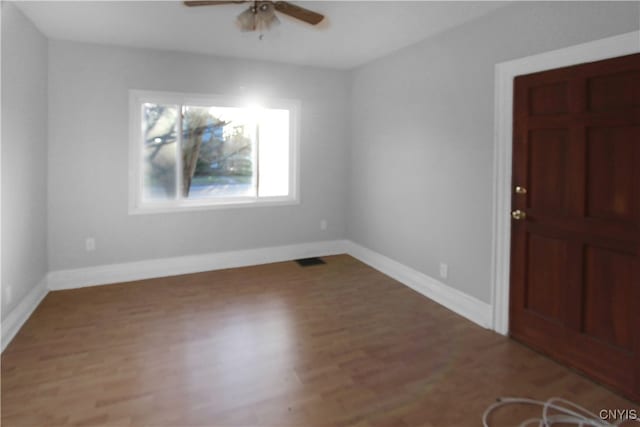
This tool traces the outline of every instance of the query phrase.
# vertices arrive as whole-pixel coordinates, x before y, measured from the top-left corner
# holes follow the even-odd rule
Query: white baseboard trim
[[[5,349],[47,294],[46,277],[43,278],[22,300],[8,315],[2,322],[1,329],[1,351],[4,351]]]
[[[433,278],[374,251],[347,240],[347,253],[362,262],[389,276],[443,306],[481,326],[488,329],[492,329],[492,306],[465,293],[451,287]]]
[[[309,257],[348,254],[365,263],[447,308],[485,328],[492,328],[492,306],[445,284],[437,280],[374,251],[347,240],[334,240],[301,244],[186,256],[133,262],[51,272],[37,284],[1,323],[1,350],[3,351],[47,294],[49,290],[60,290],[77,288],[215,270],[287,261]]]
[[[60,290],[154,278],[255,265],[286,261],[302,258],[310,257],[336,255],[345,253],[346,241],[339,240],[271,247],[167,258],[66,270],[52,271],[47,276],[48,290]]]

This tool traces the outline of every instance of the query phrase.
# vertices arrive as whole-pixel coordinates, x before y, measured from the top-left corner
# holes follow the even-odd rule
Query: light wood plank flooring
[[[561,395],[596,411],[603,408],[638,408],[633,404],[573,372],[515,342],[473,324],[349,256],[326,257],[327,264],[303,268],[291,262],[64,291],[51,292],[2,355],[2,426],[108,425],[123,426],[478,426],[484,409],[500,395],[523,396],[542,399]],[[526,408],[498,412],[495,426],[513,426],[534,412]]]

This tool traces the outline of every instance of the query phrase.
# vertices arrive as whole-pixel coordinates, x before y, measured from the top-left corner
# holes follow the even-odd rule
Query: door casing
[[[509,289],[510,285],[511,211],[513,112],[513,84],[515,76],[525,74],[632,54],[640,53],[640,30],[620,35],[497,64],[495,68],[495,129],[494,150],[493,195],[492,272],[491,276],[492,288],[492,329],[501,334],[507,335],[509,331]]]

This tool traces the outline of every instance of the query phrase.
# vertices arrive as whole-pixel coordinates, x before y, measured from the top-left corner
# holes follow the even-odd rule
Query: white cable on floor
[[[574,403],[564,399],[556,397],[543,401],[525,398],[504,397],[500,398],[486,409],[483,415],[483,427],[490,427],[488,420],[492,412],[501,407],[509,405],[518,404],[540,406],[542,409],[541,417],[528,419],[519,424],[519,427],[537,426],[540,427],[550,427],[556,424],[573,425],[583,427],[617,427],[627,420],[619,420],[613,424],[609,423],[586,409]],[[557,411],[553,415],[550,411]]]

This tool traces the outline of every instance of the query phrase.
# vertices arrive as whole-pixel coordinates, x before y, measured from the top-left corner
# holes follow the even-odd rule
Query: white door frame
[[[492,290],[493,330],[504,335],[508,335],[509,319],[510,251],[511,221],[510,217],[511,203],[513,90],[513,81],[515,76],[636,53],[640,52],[640,30],[620,35],[544,53],[497,64],[495,68],[495,137],[494,141],[493,194],[494,203],[493,212],[492,263]]]

